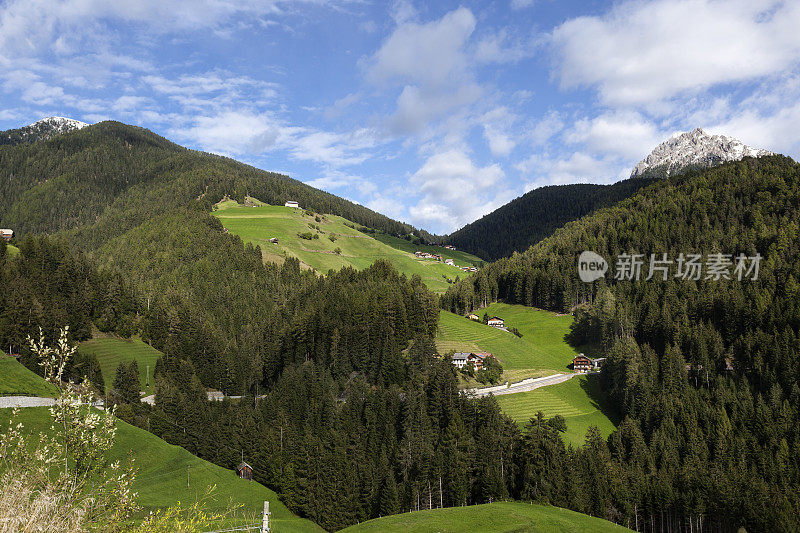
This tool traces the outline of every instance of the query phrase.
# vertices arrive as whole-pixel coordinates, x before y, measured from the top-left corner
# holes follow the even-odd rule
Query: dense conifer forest
[[[594,474],[605,487],[603,501],[591,512],[625,517],[624,523],[668,523],[686,530],[692,528],[734,529],[739,522],[750,530],[789,531],[798,529],[800,472],[796,452],[800,450],[798,366],[800,359],[800,239],[800,165],[788,158],[777,156],[733,163],[664,180],[618,205],[571,224],[521,254],[497,262],[451,288],[441,302],[444,308],[463,313],[497,300],[562,311],[575,310],[574,341],[601,343],[608,357],[602,373],[605,391],[626,419],[600,452],[605,458]],[[758,279],[684,280],[671,275],[667,280],[615,281],[609,276],[593,283],[583,283],[577,277],[577,257],[583,250],[594,250],[612,263],[621,253],[663,254],[676,258],[680,252],[763,255]],[[546,467],[544,479],[557,479],[557,469]],[[570,505],[556,496],[555,504]]]
[[[496,262],[452,287],[440,301],[416,278],[407,279],[382,260],[362,271],[348,269],[319,276],[289,259],[282,265],[264,264],[259,250],[226,233],[208,211],[223,194],[253,195],[276,203],[289,195],[321,211],[332,211],[387,230],[399,224],[289,180],[220,158],[186,151],[140,129],[107,122],[45,142],[0,148],[4,196],[0,210],[2,224],[20,228],[20,254],[12,258],[0,243],[3,283],[0,343],[17,345],[28,365],[24,338],[42,326],[50,339],[67,323],[73,340],[88,339],[93,327],[122,336],[138,335],[166,354],[157,364],[155,407],[133,402],[138,384],[129,368],[121,368],[114,384],[121,417],[228,469],[244,459],[254,467],[255,478],[278,491],[286,505],[330,530],[402,510],[489,502],[501,499],[535,500],[602,517],[642,531],[797,530],[800,513],[798,386],[800,166],[785,157],[751,160],[662,180],[619,204],[568,225],[525,252]],[[461,314],[498,300],[576,313],[575,340],[601,343],[608,354],[603,387],[625,419],[607,441],[592,428],[581,448],[566,447],[558,431],[563,422],[536,416],[522,430],[501,412],[494,398],[471,399],[459,393],[454,367],[437,353],[433,340],[440,305]],[[587,248],[608,257],[621,253],[738,252],[765,257],[758,281],[579,282],[575,271],[577,254]],[[207,387],[245,396],[239,401],[207,402]],[[55,233],[56,237],[32,237],[29,233]],[[125,165],[128,149],[138,154]]]
[[[641,188],[654,182],[653,175],[646,178],[633,178],[610,185],[582,184],[548,186],[535,189],[515,199],[476,221],[443,238],[443,241],[487,260],[494,261],[511,255],[515,252],[522,252],[532,245],[549,236],[564,224],[582,217],[603,207],[607,207],[633,195]]]

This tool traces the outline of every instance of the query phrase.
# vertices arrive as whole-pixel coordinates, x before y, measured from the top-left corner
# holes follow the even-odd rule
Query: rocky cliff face
[[[724,135],[711,135],[698,128],[692,131],[677,134],[659,145],[643,160],[632,170],[631,177],[639,177],[643,175],[659,175],[668,176],[689,168],[714,166],[725,162],[739,160],[745,157],[758,157],[774,154],[772,152],[747,146],[738,140]]]

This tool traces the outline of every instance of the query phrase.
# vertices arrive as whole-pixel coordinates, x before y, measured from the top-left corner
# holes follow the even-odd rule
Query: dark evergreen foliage
[[[322,213],[336,214],[363,225],[395,234],[420,233],[412,227],[390,219],[369,209],[316,189],[283,175],[260,170],[227,158],[185,149],[147,130],[111,121],[106,121],[39,142],[0,146],[0,222],[20,235],[28,233],[51,233],[61,230],[78,230],[73,238],[84,247],[94,248],[105,241],[137,226],[149,218],[176,208],[190,206],[208,212],[213,204],[226,195],[243,202],[248,194],[272,205],[282,205],[288,200],[296,200],[304,207]]]
[[[362,271],[347,269],[322,276],[301,270],[298,261],[264,265],[260,251],[227,234],[207,210],[223,194],[297,200],[319,211],[338,212],[314,201],[354,210],[364,225],[391,225],[312,189],[304,200],[298,183],[225,160],[184,150],[142,130],[107,122],[48,141],[0,149],[2,222],[19,224],[24,233],[60,231],[61,239],[24,238],[17,258],[8,257],[1,243],[0,341],[19,345],[41,325],[49,337],[67,323],[74,341],[89,338],[92,325],[123,335],[138,334],[166,353],[156,367],[156,405],[121,404],[120,416],[229,469],[245,457],[258,480],[277,490],[288,507],[332,530],[390,512],[515,498],[545,502],[604,517],[639,530],[711,530],[796,531],[800,514],[798,343],[800,328],[800,166],[783,157],[750,160],[660,181],[631,198],[567,226],[525,252],[500,261],[455,284],[440,301],[443,306],[462,314],[498,299],[562,311],[577,308],[573,337],[601,345],[608,358],[602,374],[604,389],[625,418],[608,440],[592,427],[582,448],[566,447],[560,437],[565,421],[535,416],[522,431],[502,413],[493,397],[471,399],[459,393],[453,364],[437,355],[433,338],[438,316],[435,299],[416,278],[408,279],[382,261]],[[759,281],[578,282],[575,270],[576,255],[586,248],[611,257],[623,251],[644,253],[718,251],[765,256]],[[245,395],[240,401],[207,402],[207,386]],[[115,388],[128,388],[132,402],[135,371],[121,369]]]
[[[610,185],[579,184],[541,187],[533,190],[441,239],[445,242],[487,260],[497,260],[525,250],[532,245],[549,236],[564,224],[631,196],[641,188],[653,183],[653,179],[633,178]]]
[[[588,435],[585,447],[577,458],[585,474],[584,497],[535,483],[528,491],[553,503],[614,520],[639,529],[724,530],[794,531],[800,527],[800,462],[791,450],[800,450],[800,434],[794,421],[800,414],[798,377],[800,346],[800,165],[788,158],[779,156],[748,160],[666,179],[613,207],[570,224],[525,252],[495,263],[451,288],[442,300],[443,307],[463,314],[497,299],[560,311],[574,310],[576,320],[571,334],[576,342],[596,342],[608,356],[602,372],[604,390],[626,419],[606,443],[599,435]],[[577,275],[577,255],[590,249],[613,261],[619,253],[666,254],[719,252],[763,256],[758,280],[661,280],[580,282]]]

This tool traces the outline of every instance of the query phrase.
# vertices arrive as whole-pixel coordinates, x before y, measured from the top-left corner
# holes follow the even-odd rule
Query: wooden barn
[[[253,471],[252,467],[248,464],[243,461],[237,466],[236,470],[237,474],[240,478],[245,479],[252,481],[253,477]]]

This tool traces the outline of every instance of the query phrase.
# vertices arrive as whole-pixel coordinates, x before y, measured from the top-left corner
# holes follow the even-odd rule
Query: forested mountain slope
[[[185,149],[145,129],[116,122],[107,121],[34,143],[0,146],[0,224],[14,228],[18,235],[29,233],[51,233],[62,230],[77,230],[80,244],[92,247],[154,216],[179,207],[192,207],[208,212],[225,194],[242,201],[248,193],[268,203],[281,205],[289,199],[315,211],[336,214],[363,225],[396,234],[410,233],[414,229],[361,206],[313,188],[286,176],[260,170],[227,158]]]
[[[645,178],[636,178],[622,181],[611,185],[579,184],[541,187],[533,190],[447,236],[444,241],[487,260],[496,260],[516,252],[522,252],[568,222],[577,219],[602,207],[609,206],[632,195],[654,180]]]
[[[800,450],[798,369],[800,353],[800,165],[786,157],[773,156],[747,160],[665,179],[621,203],[568,225],[524,253],[497,262],[450,289],[441,304],[458,314],[496,300],[566,311],[577,306],[573,340],[601,342],[608,358],[603,368],[604,390],[626,418],[610,440],[609,469],[602,477],[615,510],[629,516],[656,513],[655,521],[728,529],[744,524],[748,530],[793,531],[800,527],[800,462],[795,451]],[[729,279],[716,279],[708,269],[709,254],[763,256],[757,281],[747,276],[740,280],[730,264]],[[577,279],[577,256],[584,250],[596,251],[611,264],[606,278],[588,284]],[[645,254],[641,281],[613,280],[618,254]],[[703,270],[699,280],[677,278],[679,254],[702,253]],[[664,255],[676,262],[664,281],[661,272],[646,282],[650,254]]]

